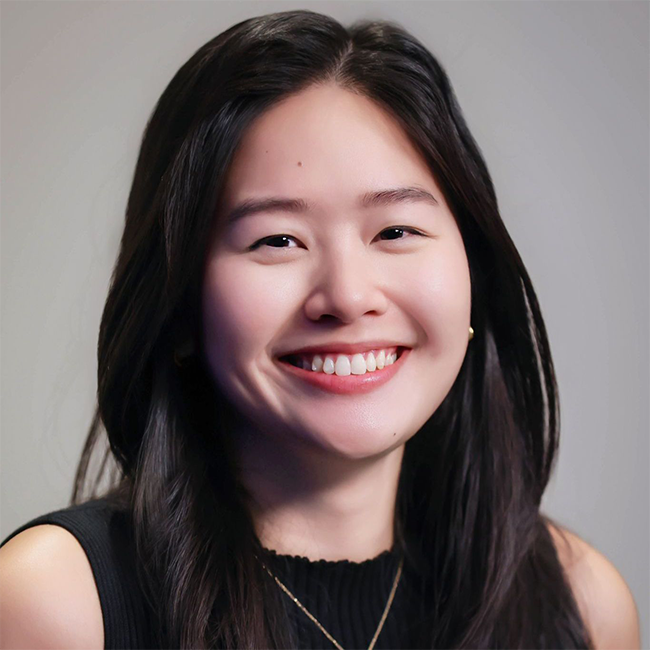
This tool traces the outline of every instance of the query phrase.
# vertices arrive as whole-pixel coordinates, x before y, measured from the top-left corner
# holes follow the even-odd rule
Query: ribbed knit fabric
[[[387,603],[399,564],[399,555],[394,551],[386,551],[371,559],[362,562],[313,560],[299,556],[281,555],[266,549],[264,561],[267,567],[321,624],[344,649],[367,649],[376,631]],[[405,566],[387,617],[374,647],[378,649],[405,649],[418,647],[416,629],[421,609],[412,586],[413,580]],[[287,602],[287,609],[297,636],[296,648],[330,649],[335,647],[317,626],[287,594],[283,592]]]
[[[95,577],[104,620],[105,649],[157,648],[155,633],[158,624],[137,582],[134,549],[126,515],[104,499],[95,499],[82,504],[61,509],[36,517],[15,530],[1,542],[0,546],[25,529],[40,524],[61,525],[77,538],[87,555]],[[344,649],[368,648],[383,613],[400,559],[394,551],[388,551],[363,562],[311,560],[305,557],[284,555],[265,549],[263,562],[320,622]],[[420,617],[420,607],[412,589],[414,579],[405,567],[388,616],[375,645],[377,649],[415,648],[415,627]],[[335,647],[319,629],[287,595],[283,593],[297,642],[296,649],[330,649]]]

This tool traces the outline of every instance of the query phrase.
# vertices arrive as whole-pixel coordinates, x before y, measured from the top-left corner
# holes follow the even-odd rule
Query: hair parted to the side
[[[421,648],[593,648],[559,560],[539,504],[554,464],[559,434],[559,399],[547,335],[532,282],[499,214],[494,188],[483,157],[465,122],[446,73],[432,54],[400,25],[384,21],[360,21],[347,28],[327,16],[305,9],[255,17],[238,23],[202,46],[177,72],[158,101],[145,130],[127,206],[124,232],[101,322],[98,346],[98,406],[76,474],[71,504],[83,503],[90,458],[104,429],[117,472],[105,493],[124,504],[132,521],[143,585],[160,617],[160,648],[263,648],[292,647],[281,593],[253,558],[261,550],[247,506],[248,496],[236,474],[228,432],[237,415],[217,389],[203,360],[200,309],[202,275],[221,187],[235,151],[250,122],[279,101],[314,84],[332,83],[373,100],[397,120],[429,166],[456,219],[466,248],[471,274],[472,325],[476,332],[452,389],[426,424],[406,443],[395,518],[395,541],[424,578],[422,596],[431,602]],[[196,354],[181,366],[174,362],[174,350],[190,337],[197,346]],[[103,463],[90,494],[95,497],[104,469]]]

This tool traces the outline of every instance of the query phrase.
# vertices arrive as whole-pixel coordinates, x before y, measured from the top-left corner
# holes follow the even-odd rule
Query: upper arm
[[[98,594],[91,567],[85,552],[74,535],[61,526],[42,524],[27,529],[9,540],[0,550],[0,582],[2,586],[2,597],[0,601],[0,646],[1,650],[34,649],[87,649],[99,650],[104,648],[103,618]]]
[[[612,563],[601,553],[575,534],[563,528],[560,533],[551,526],[548,526],[558,550],[558,557],[565,571],[584,621],[592,637],[596,650],[640,650],[640,633],[638,612],[634,598],[626,582]]]

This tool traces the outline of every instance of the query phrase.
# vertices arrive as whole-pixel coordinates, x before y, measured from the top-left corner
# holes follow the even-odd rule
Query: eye
[[[284,245],[292,241],[296,241],[294,237],[284,234],[280,234],[263,238],[254,243],[249,249],[251,251],[255,250],[265,244],[272,248],[289,248],[290,246]],[[399,236],[408,233],[418,236],[425,236],[417,230],[413,228],[402,226],[398,226],[385,229],[380,234],[380,236],[386,233],[391,233],[396,234],[396,236],[388,237],[387,241],[398,240],[402,240],[408,238],[408,237]],[[274,242],[279,243],[279,245],[272,244]]]
[[[269,242],[280,242],[283,244],[295,238],[287,235],[273,235],[261,239],[256,242],[248,249],[252,251]],[[287,248],[287,246],[283,245],[270,245],[271,248]]]
[[[402,226],[394,226],[396,227],[391,227],[384,230],[380,233],[380,236],[386,233],[398,233],[398,234],[398,236],[389,237],[388,240],[403,239],[407,237],[400,237],[399,233],[404,233],[407,232],[417,236],[424,236],[420,232],[413,228]]]

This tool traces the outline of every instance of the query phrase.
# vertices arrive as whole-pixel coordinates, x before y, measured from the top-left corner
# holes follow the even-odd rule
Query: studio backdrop
[[[359,18],[381,18],[399,22],[431,49],[448,73],[464,113],[492,174],[502,215],[531,276],[547,326],[560,392],[561,424],[559,460],[541,508],[593,545],[612,561],[631,588],[640,611],[643,648],[649,647],[649,422],[648,413],[649,185],[649,4],[645,2],[403,2],[75,2],[2,1],[2,17],[2,194],[1,273],[2,277],[1,537],[36,515],[68,505],[75,467],[91,420],[96,394],[96,347],[100,318],[123,226],[124,212],[142,132],[156,101],[176,70],[198,47],[233,24],[256,15],[302,7],[328,14],[346,25]]]

